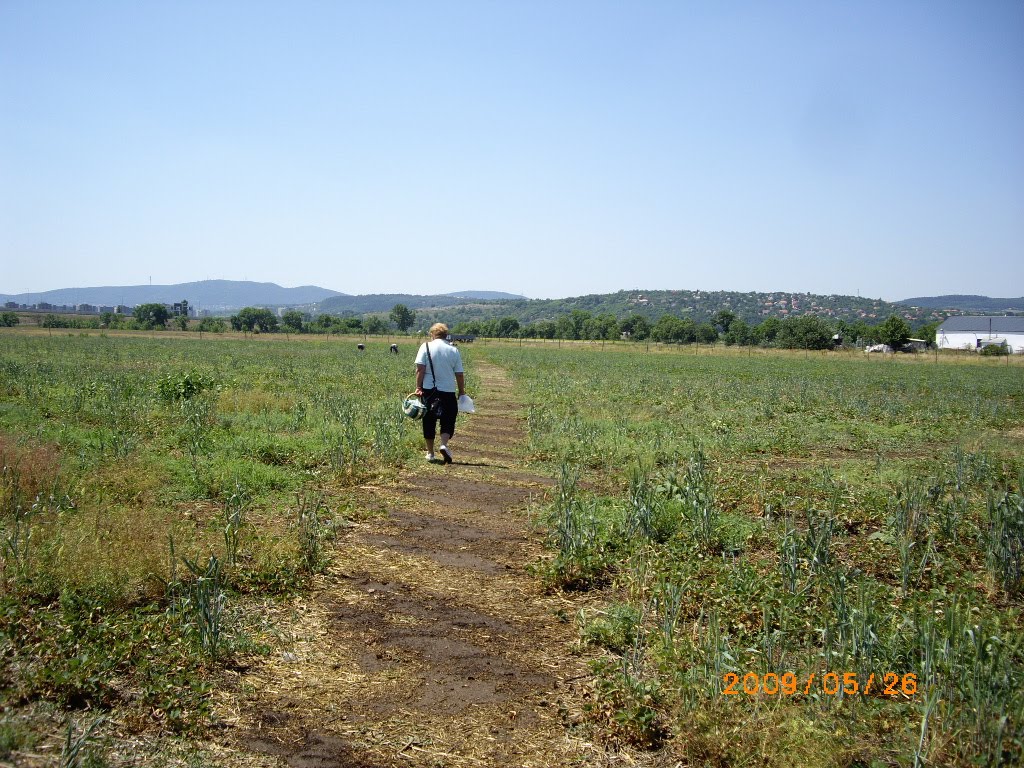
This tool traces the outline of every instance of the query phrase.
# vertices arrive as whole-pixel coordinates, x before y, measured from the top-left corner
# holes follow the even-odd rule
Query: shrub
[[[188,400],[205,391],[214,388],[216,382],[211,377],[196,371],[192,370],[182,373],[169,373],[160,378],[157,385],[159,396],[166,402],[172,402]]]

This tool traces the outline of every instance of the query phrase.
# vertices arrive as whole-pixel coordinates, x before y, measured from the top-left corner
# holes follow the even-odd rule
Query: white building
[[[941,349],[963,349],[978,350],[991,343],[999,343],[1004,339],[1011,353],[1024,353],[1024,317],[990,316],[959,316],[947,318],[936,331],[936,344]]]

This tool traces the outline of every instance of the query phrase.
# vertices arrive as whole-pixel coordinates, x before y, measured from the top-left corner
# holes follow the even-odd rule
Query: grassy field
[[[30,751],[44,721],[66,711],[118,709],[129,728],[187,733],[208,726],[209,693],[219,671],[237,656],[261,651],[260,599],[301,591],[324,564],[335,529],[369,513],[350,489],[367,478],[386,477],[419,451],[418,438],[398,409],[400,394],[412,388],[411,340],[402,356],[391,355],[385,341],[371,342],[359,353],[354,339],[299,343],[282,338],[226,338],[140,334],[115,335],[15,332],[0,335],[0,538],[0,682],[6,715],[0,725],[0,761],[14,749]]]
[[[536,515],[551,544],[551,557],[536,567],[552,588],[601,590],[607,605],[578,615],[583,642],[608,650],[597,668],[591,715],[622,740],[655,746],[669,743],[698,764],[843,765],[1000,765],[1020,760],[1024,725],[1021,596],[1024,542],[1024,379],[1020,367],[980,360],[917,358],[867,359],[862,355],[654,354],[595,348],[574,351],[494,346],[486,354],[513,374],[527,400],[531,458],[561,478],[555,500]]]
[[[578,614],[581,646],[601,649],[588,706],[590,724],[602,739],[668,750],[692,764],[841,766],[998,765],[1021,759],[1024,728],[1021,596],[1024,549],[1024,378],[1020,362],[961,356],[897,358],[609,344],[478,343],[464,347],[472,393],[474,357],[491,359],[513,377],[530,434],[523,461],[558,480],[556,491],[532,512],[551,554],[530,566],[549,589],[595,593],[602,607]],[[237,659],[263,651],[269,633],[259,602],[300,594],[330,558],[335,530],[376,511],[359,496],[358,484],[393,477],[403,464],[419,457],[419,437],[398,411],[398,398],[412,387],[412,341],[399,341],[403,355],[388,354],[388,341],[333,339],[145,334],[72,334],[20,330],[0,334],[0,671],[0,758],[27,750],[74,714],[79,734],[93,715],[113,710],[129,731],[193,734],[209,726],[210,690]]]

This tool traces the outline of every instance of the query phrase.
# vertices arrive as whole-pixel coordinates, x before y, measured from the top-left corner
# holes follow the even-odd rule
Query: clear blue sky
[[[80,286],[173,283],[214,277],[317,285],[349,293],[432,293],[481,288],[552,298],[623,289],[786,290],[892,298],[953,293],[1024,295],[1024,3],[1019,0],[840,2],[623,2],[535,0],[426,2],[0,0],[0,294]]]

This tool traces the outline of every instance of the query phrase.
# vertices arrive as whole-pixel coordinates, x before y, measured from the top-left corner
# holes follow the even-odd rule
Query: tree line
[[[585,310],[575,309],[554,319],[539,320],[524,324],[512,316],[460,322],[452,329],[454,333],[487,337],[580,340],[627,340],[682,344],[758,345],[792,349],[822,350],[853,343],[884,343],[896,350],[904,346],[913,335],[933,344],[938,321],[913,329],[903,317],[894,314],[880,324],[870,325],[862,320],[825,319],[811,314],[786,318],[768,317],[756,324],[749,323],[729,310],[720,310],[710,321],[700,322],[666,313],[653,322],[643,315],[635,313],[621,319],[610,313],[593,314]],[[107,312],[97,318],[81,318],[46,315],[36,322],[46,328],[116,328],[146,330],[166,328],[169,323],[181,330],[222,333],[228,329],[247,333],[369,334],[382,336],[394,327],[405,333],[415,324],[417,313],[402,304],[396,304],[388,315],[391,324],[377,314],[364,317],[322,314],[312,317],[296,310],[285,311],[280,317],[267,308],[247,307],[228,318],[208,317],[192,323],[183,315],[171,317],[164,304],[144,304],[136,307],[132,317]],[[0,324],[13,325],[19,320],[14,313],[5,313]]]
[[[195,322],[184,315],[172,315],[165,304],[147,303],[136,306],[131,315],[105,312],[97,316],[80,317],[50,313],[36,317],[36,323],[43,328],[90,329],[157,330],[172,328],[205,332],[222,333],[229,329],[249,333],[367,334],[378,335],[387,333],[393,327],[381,317],[374,315],[365,318],[320,314],[313,318],[296,310],[285,311],[279,318],[271,309],[259,307],[246,307],[230,317],[204,317]],[[404,332],[413,325],[417,314],[403,305],[396,305],[389,316],[395,327]],[[0,316],[0,326],[13,326],[19,324],[20,318],[15,312],[2,312]]]
[[[870,325],[863,321],[829,320],[813,315],[785,318],[769,317],[757,324],[750,324],[729,310],[719,311],[711,321],[699,322],[665,313],[653,323],[643,315],[634,314],[620,320],[610,313],[592,314],[584,310],[574,310],[555,319],[522,324],[514,317],[466,321],[456,325],[453,332],[499,338],[534,338],[576,340],[611,340],[623,338],[638,341],[652,340],[657,342],[685,344],[698,343],[709,344],[774,346],[778,348],[823,350],[845,343],[884,343],[896,350],[905,345],[915,332],[904,318],[894,314],[880,324]],[[916,337],[933,343],[938,322],[919,326]]]
[[[344,316],[337,316],[329,314],[319,314],[314,318],[295,310],[290,310],[283,313],[279,320],[275,314],[268,309],[249,307],[230,317],[231,329],[249,332],[258,331],[262,333],[283,332],[287,333],[358,334],[383,335],[392,329],[385,320],[376,314],[362,318],[350,315]],[[396,304],[391,311],[389,317],[399,331],[406,332],[416,320],[416,313],[403,304]]]

